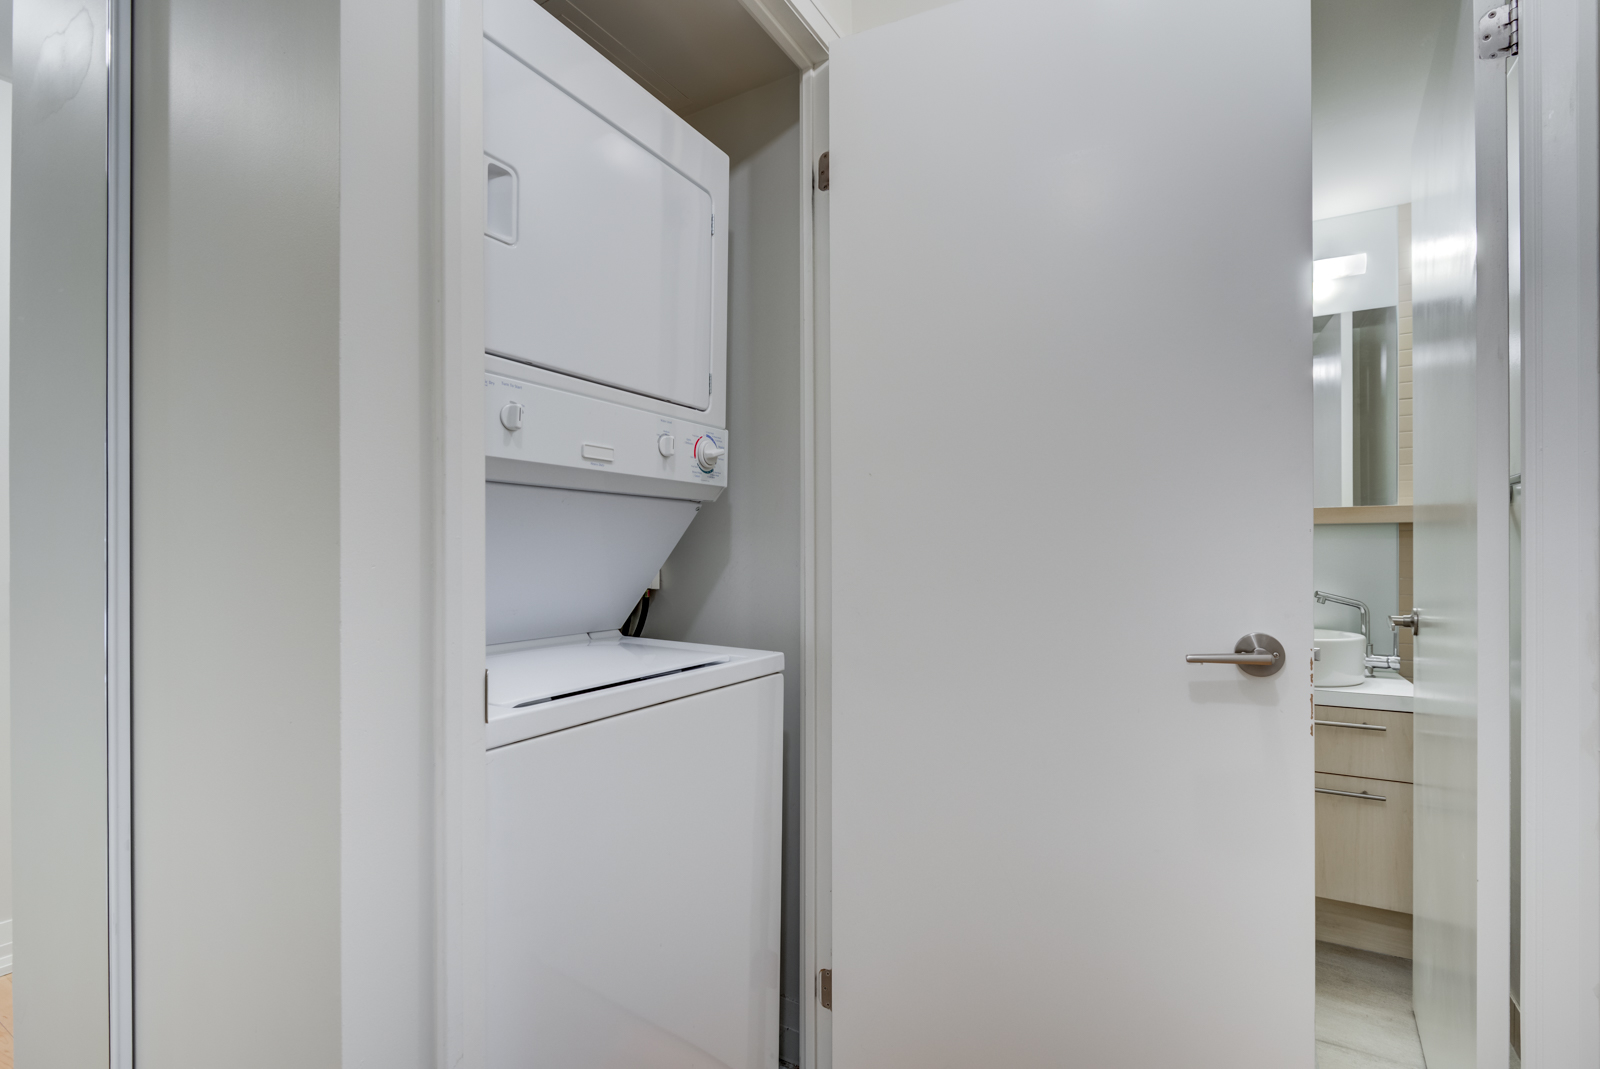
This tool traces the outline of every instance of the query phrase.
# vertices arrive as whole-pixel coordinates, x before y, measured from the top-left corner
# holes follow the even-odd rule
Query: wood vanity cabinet
[[[1315,726],[1316,844],[1316,896],[1407,914],[1412,910],[1412,713],[1316,705],[1315,718],[1325,722]]]

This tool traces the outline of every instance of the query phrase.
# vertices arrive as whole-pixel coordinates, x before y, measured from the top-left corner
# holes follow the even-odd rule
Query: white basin
[[[1314,629],[1314,644],[1321,652],[1314,663],[1313,684],[1319,687],[1339,687],[1360,685],[1365,679],[1366,641],[1361,634],[1334,630]]]

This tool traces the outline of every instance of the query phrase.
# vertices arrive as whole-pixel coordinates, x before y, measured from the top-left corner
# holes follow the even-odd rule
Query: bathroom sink
[[[1335,630],[1314,629],[1314,644],[1321,652],[1314,663],[1313,684],[1319,687],[1359,686],[1365,679],[1366,640],[1362,634]]]

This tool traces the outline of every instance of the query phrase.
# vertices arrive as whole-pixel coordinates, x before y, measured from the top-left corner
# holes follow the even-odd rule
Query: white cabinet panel
[[[766,1069],[777,1063],[782,674],[774,674],[493,750],[489,753],[488,1060],[491,1069]]]

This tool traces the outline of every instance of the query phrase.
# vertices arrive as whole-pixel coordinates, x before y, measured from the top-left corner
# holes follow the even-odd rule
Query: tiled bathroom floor
[[[1316,1041],[1317,1069],[1426,1069],[1411,1006],[1411,961],[1318,941],[1317,952]]]
[[[1406,959],[1368,952],[1319,941],[1317,947],[1316,1047],[1317,1069],[1426,1069],[1411,1004],[1411,962]],[[1508,1051],[1508,1069],[1520,1069],[1520,1058],[1514,1048]]]

